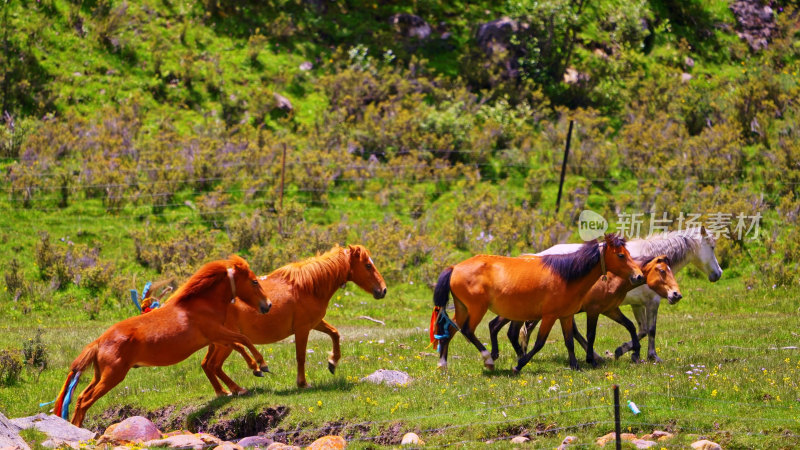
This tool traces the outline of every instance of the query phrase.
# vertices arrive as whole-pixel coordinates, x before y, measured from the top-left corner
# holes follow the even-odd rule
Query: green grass
[[[800,445],[800,384],[800,352],[796,349],[772,349],[796,344],[800,318],[796,315],[795,290],[755,291],[744,289],[738,279],[724,279],[715,285],[680,274],[684,299],[675,306],[664,305],[660,311],[658,350],[665,363],[632,365],[628,359],[607,362],[598,369],[568,370],[560,330],[554,329],[546,346],[517,377],[511,375],[510,344],[501,340],[501,356],[495,372],[484,371],[478,352],[460,336],[451,343],[449,370],[444,374],[437,370],[435,351],[428,346],[426,329],[430,315],[430,291],[414,285],[389,286],[389,296],[378,301],[349,285],[334,296],[326,319],[341,330],[343,358],[335,376],[325,369],[329,340],[322,334],[312,332],[307,375],[314,388],[300,391],[295,388],[294,346],[289,340],[261,348],[274,375],[254,379],[240,358],[232,357],[225,366],[230,375],[253,393],[246,397],[216,399],[200,367],[203,351],[172,367],[134,369],[123,382],[90,409],[86,426],[103,427],[110,423],[97,417],[107,409],[126,405],[152,412],[173,405],[176,413],[193,410],[195,416],[211,413],[211,423],[280,405],[289,406],[290,413],[278,427],[283,430],[316,429],[332,422],[344,422],[356,448],[370,446],[374,437],[396,431],[416,431],[428,444],[443,445],[459,442],[474,448],[491,439],[501,444],[516,434],[538,428],[555,430],[535,437],[526,447],[554,447],[567,435],[575,435],[583,445],[613,430],[611,384],[620,385],[623,429],[642,435],[664,427],[679,434],[670,444],[686,444],[702,435],[729,448],[768,448]],[[47,317],[44,335],[52,365],[37,378],[27,371],[20,383],[0,390],[3,413],[13,417],[45,411],[36,405],[52,399],[59,389],[70,361],[114,320],[86,321],[73,309],[66,308],[58,317]],[[14,348],[33,335],[42,322],[35,313],[22,320],[1,319],[0,348]],[[404,370],[415,379],[406,387],[375,386],[357,381],[378,368]],[[627,335],[621,327],[601,318],[597,346],[598,351],[613,350]],[[636,417],[623,405],[630,398],[643,412]],[[386,327],[358,318],[362,314],[386,321]],[[486,326],[481,325],[477,336],[488,342]],[[366,425],[365,432],[354,431],[360,422]]]

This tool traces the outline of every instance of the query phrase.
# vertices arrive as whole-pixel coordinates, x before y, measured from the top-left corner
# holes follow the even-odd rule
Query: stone
[[[670,439],[674,436],[673,434],[665,431],[658,430],[654,430],[652,434],[653,439],[657,440],[662,441]]]
[[[636,449],[645,449],[658,445],[658,443],[654,441],[650,440],[639,439],[635,439],[630,442],[638,448]]]
[[[290,445],[278,442],[274,442],[268,446],[266,450],[300,450],[300,447]]]
[[[635,434],[631,433],[622,433],[620,436],[623,441],[632,441],[638,438],[637,437]]]
[[[22,428],[15,424],[0,412],[0,448],[4,449],[8,448],[26,450],[30,450],[28,444],[23,440],[19,434]]]
[[[384,383],[388,385],[397,386],[397,385],[404,386],[408,384],[412,379],[406,372],[394,370],[379,369],[368,376],[361,379],[362,382],[367,381],[376,384]]]
[[[289,99],[277,93],[273,93],[273,97],[276,103],[275,104],[276,108],[288,113],[293,111],[293,105]]]
[[[223,443],[220,439],[205,433],[198,433],[189,435],[184,434],[171,436],[166,438],[148,441],[144,443],[144,447],[162,447],[188,449],[202,449],[206,447],[214,447]]]
[[[526,442],[530,440],[528,437],[522,436],[517,436],[513,438],[509,441],[513,444],[521,444]]]
[[[316,440],[305,449],[310,450],[339,450],[343,449],[347,447],[347,441],[343,437],[335,435],[327,435],[329,436],[324,436]]]
[[[563,82],[567,84],[573,85],[584,84],[589,81],[590,77],[588,74],[577,71],[575,68],[570,67],[565,70],[563,77]]]
[[[394,27],[395,31],[402,36],[408,38],[416,38],[420,40],[425,40],[431,35],[432,29],[430,25],[425,20],[418,16],[406,13],[398,13],[390,17],[390,22]]]
[[[690,74],[685,72],[681,74],[681,81],[682,83],[686,83],[693,79],[693,76]]]
[[[566,436],[562,442],[562,445],[568,445],[573,443],[577,441],[578,438],[574,436]]]
[[[700,440],[695,442],[691,444],[691,447],[696,450],[721,450],[721,446],[713,441],[705,440]]]
[[[313,69],[313,64],[307,60],[299,65],[299,69],[303,71],[309,71]]]
[[[616,436],[614,432],[611,432],[597,439],[596,442],[597,445],[602,447],[606,445],[607,443],[612,442],[615,440]]]
[[[760,0],[738,0],[731,3],[729,7],[733,13],[737,20],[739,27],[737,34],[739,38],[745,40],[753,51],[758,51],[767,47],[768,43],[771,38],[778,30],[773,11],[771,7]]]
[[[80,428],[57,416],[41,413],[33,416],[11,419],[11,423],[24,430],[25,429],[33,428],[44,433],[50,438],[44,442],[59,443],[77,443],[94,439],[98,434],[86,429]]]
[[[214,446],[214,450],[244,450],[244,447],[240,445],[229,442],[226,441],[215,447]]]
[[[416,433],[410,432],[403,436],[401,441],[401,445],[424,445],[424,440],[423,442],[419,436]]]
[[[243,447],[266,448],[274,442],[273,440],[263,436],[250,436],[242,439],[238,441],[238,444]]]
[[[108,427],[103,436],[99,439],[103,442],[124,443],[130,442],[135,443],[149,441],[161,438],[162,434],[154,424],[146,418],[141,416],[134,416]]]

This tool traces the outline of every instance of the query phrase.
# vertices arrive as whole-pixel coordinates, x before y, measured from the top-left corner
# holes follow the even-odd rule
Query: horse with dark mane
[[[441,273],[434,291],[434,311],[430,330],[437,329],[432,338],[439,341],[439,367],[446,368],[449,340],[457,329],[480,351],[486,368],[494,369],[494,362],[490,354],[474,334],[477,326],[488,310],[516,321],[541,320],[541,325],[534,349],[520,358],[514,370],[518,372],[543,346],[555,321],[560,320],[571,368],[578,369],[573,346],[573,315],[581,309],[581,300],[595,282],[608,271],[620,277],[629,278],[632,284],[641,284],[644,280],[641,270],[630,257],[623,238],[608,234],[602,247],[595,241],[587,242],[574,254],[518,258],[487,255],[478,255],[446,269]],[[447,316],[445,308],[451,293],[455,304],[455,314],[453,322]]]

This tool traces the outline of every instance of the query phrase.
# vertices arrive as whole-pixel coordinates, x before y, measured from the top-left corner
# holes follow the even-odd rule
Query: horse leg
[[[533,320],[524,322],[524,327],[521,328],[517,336],[517,339],[520,344],[521,350],[521,354],[517,355],[520,357],[527,352],[527,350],[531,333],[536,327],[540,320],[537,319]]]
[[[520,343],[520,333],[525,322],[512,321],[509,327],[507,332],[507,336],[515,352],[517,359],[525,353]]]
[[[492,348],[491,353],[491,357],[495,360],[497,360],[499,356],[499,346],[497,337],[500,331],[506,324],[511,321],[501,316],[497,316],[489,322],[490,338],[491,346]]]
[[[310,388],[311,386],[307,382],[305,375],[305,363],[308,338],[310,330],[297,330],[295,333],[296,357],[297,367],[297,376],[296,383],[299,388]]]
[[[577,326],[575,326],[575,330],[578,340],[586,351],[586,362],[596,368],[603,359],[595,353],[594,348],[598,319],[599,318],[598,314],[588,313],[587,311],[587,340],[583,342],[583,338],[577,330]]]
[[[202,368],[217,396],[226,396],[231,394],[227,391],[222,387],[217,378],[215,369],[212,364],[217,347],[215,344],[210,344],[206,354],[201,363]]]
[[[232,351],[235,350],[246,356],[245,360],[251,356],[246,353],[243,346],[236,345],[232,347],[226,346],[218,347],[211,361],[211,365],[214,369],[215,374],[229,389],[233,394],[240,395],[245,395],[249,393],[248,390],[240,386],[235,382],[224,372],[223,367],[224,363]],[[255,363],[251,358],[250,360],[255,364]]]
[[[641,340],[647,336],[648,330],[647,310],[645,305],[641,304],[633,304],[631,307],[639,328],[639,332],[636,339]],[[622,344],[617,350],[622,352],[623,354],[633,349],[633,341],[629,341]]]
[[[543,347],[552,328],[555,322],[556,318],[555,316],[544,316],[542,319],[536,341],[532,350],[528,353],[519,358],[517,366],[512,370],[517,375],[521,370],[538,351]]]
[[[340,342],[340,335],[337,329],[323,319],[320,323],[315,326],[314,330],[320,331],[330,336],[332,343],[332,350],[329,354],[328,363],[328,369],[333,375],[341,357]]]
[[[574,330],[574,317],[573,315],[558,319],[560,320],[565,345],[568,351],[569,363],[570,368],[579,372],[580,368],[575,355],[574,348],[573,334]]]
[[[490,370],[494,370],[494,361],[489,352],[478,338],[474,335],[474,331],[477,327],[487,311],[487,307],[479,307],[472,310],[473,315],[470,315],[466,306],[454,296],[454,301],[456,309],[456,323],[462,323],[461,328],[462,333],[480,352],[486,368]],[[461,317],[465,317],[463,321],[458,321]]]
[[[449,343],[453,336],[457,331],[456,327],[449,324],[446,324],[447,330],[445,330],[448,337],[444,337],[438,341],[439,360],[437,366],[439,369],[446,370],[447,368],[447,359],[448,353]]]
[[[631,357],[633,362],[639,362],[640,350],[640,346],[635,325],[624,315],[618,307],[613,310],[605,312],[603,314],[618,323],[624,326],[628,330],[631,335],[631,342],[633,342],[632,348],[633,352]],[[621,347],[616,349],[615,354],[615,358],[621,357],[625,352],[621,352]]]
[[[255,347],[248,337],[242,334],[224,327],[221,325],[216,325],[207,331],[208,338],[211,342],[231,346],[244,355],[246,354],[241,347],[237,348],[236,344],[240,344],[247,348],[252,355],[256,362],[255,369],[252,365],[254,375],[263,376],[262,371],[269,372],[269,369],[262,355]],[[245,356],[245,360],[250,364],[250,360]]]
[[[660,304],[660,299],[656,299],[656,300],[647,305],[648,330],[647,330],[649,338],[648,341],[648,360],[650,360],[659,363],[663,361],[657,356],[655,345],[655,340],[657,317]]]
[[[76,407],[74,415],[72,419],[73,424],[80,427],[85,417],[86,411],[100,398],[107,393],[122,381],[131,367],[120,365],[116,366],[106,366],[101,369],[96,367],[95,378],[91,384],[81,393],[76,402]],[[99,381],[97,378],[97,372],[100,372]]]

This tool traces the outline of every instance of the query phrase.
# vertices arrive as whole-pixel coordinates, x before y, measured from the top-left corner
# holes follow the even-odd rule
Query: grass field
[[[327,319],[343,333],[343,358],[335,376],[327,372],[325,360],[330,344],[326,335],[311,333],[308,377],[314,388],[300,391],[295,388],[294,346],[289,340],[262,348],[274,375],[255,379],[238,356],[225,365],[231,375],[253,393],[246,397],[216,399],[200,367],[202,352],[173,367],[137,369],[90,410],[86,426],[102,430],[121,414],[152,411],[165,423],[197,429],[259,413],[270,407],[288,406],[288,414],[269,432],[301,444],[332,430],[347,436],[355,448],[397,443],[404,432],[415,431],[430,445],[482,446],[486,440],[502,446],[515,434],[532,433],[528,447],[555,447],[567,435],[577,436],[580,444],[592,446],[595,438],[613,430],[612,383],[620,385],[623,429],[642,435],[656,428],[679,433],[667,446],[683,446],[702,435],[729,448],[791,448],[800,445],[800,353],[795,346],[800,324],[794,290],[746,290],[737,279],[724,279],[714,285],[680,274],[684,298],[677,306],[662,305],[659,323],[658,350],[665,363],[633,365],[629,359],[608,361],[597,369],[569,371],[559,329],[553,330],[547,345],[517,377],[511,375],[510,345],[501,341],[502,351],[495,373],[484,370],[477,351],[460,336],[452,342],[450,367],[445,375],[436,369],[435,350],[428,346],[426,329],[431,309],[430,290],[413,285],[389,286],[389,296],[378,301],[349,285],[332,299]],[[51,367],[39,374],[28,370],[18,384],[0,390],[2,410],[12,417],[47,411],[38,403],[52,400],[63,382],[67,366],[83,346],[114,321],[106,317],[91,323],[68,314],[31,314],[25,321],[1,319],[0,348],[16,347],[42,329]],[[414,379],[407,387],[376,386],[357,381],[378,368],[404,370]],[[621,327],[601,318],[597,349],[610,351],[627,336]],[[623,404],[632,399],[643,412],[635,417]],[[386,326],[360,319],[361,314],[385,321]],[[477,336],[488,342],[485,320]]]

